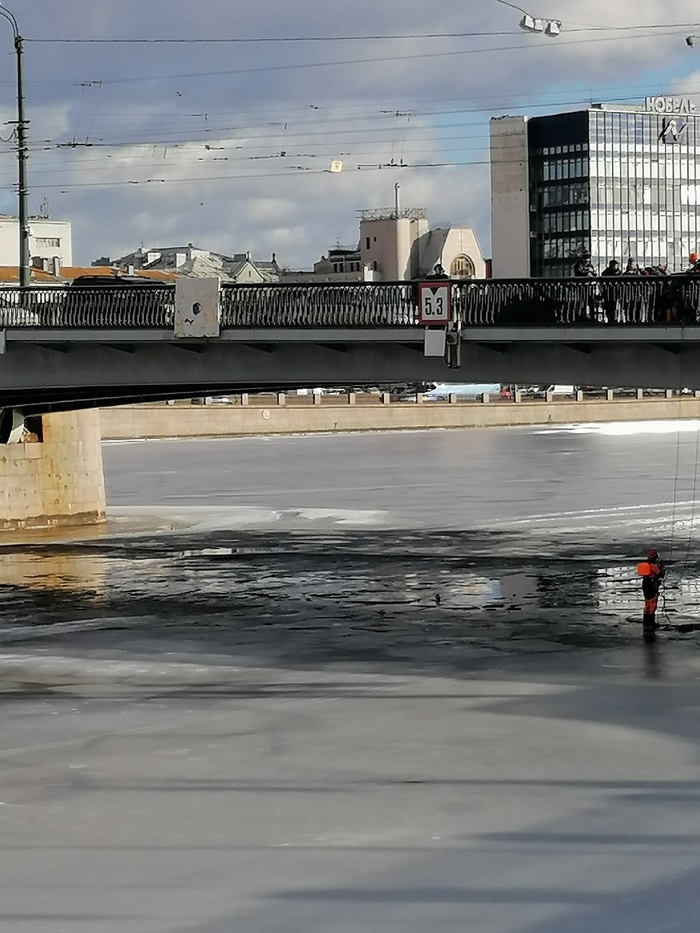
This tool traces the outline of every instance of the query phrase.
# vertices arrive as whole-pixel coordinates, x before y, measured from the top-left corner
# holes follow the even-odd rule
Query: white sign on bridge
[[[448,325],[451,320],[451,281],[419,282],[419,325]]]

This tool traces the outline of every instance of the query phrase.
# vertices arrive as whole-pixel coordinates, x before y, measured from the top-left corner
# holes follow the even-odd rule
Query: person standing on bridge
[[[607,323],[612,324],[616,323],[618,304],[618,290],[606,284],[602,289],[603,308],[605,313]],[[606,267],[601,274],[601,277],[617,277],[621,276],[621,272],[619,262],[615,259],[611,259]]]
[[[642,293],[631,284],[627,297],[625,315],[627,322],[634,323],[641,323],[647,321],[647,305]],[[623,276],[628,277],[641,277],[642,273],[635,259],[630,257],[627,261],[626,266],[623,272]]]
[[[689,256],[689,264],[685,271],[687,273],[696,274],[700,273],[700,261],[698,257],[697,253],[693,252]]]
[[[440,263],[436,263],[433,269],[433,272],[424,277],[428,280],[449,280],[450,276],[446,273],[444,268]]]
[[[574,277],[595,277],[596,273],[591,261],[591,253],[585,250],[577,260],[574,266]]]
[[[644,599],[643,628],[645,633],[653,632],[657,627],[655,617],[661,585],[665,575],[665,568],[657,550],[653,548],[647,552],[647,559],[637,564],[637,572],[642,578],[642,588]]]
[[[596,278],[596,272],[591,262],[591,255],[589,251],[584,251],[574,264],[573,273],[576,278]],[[585,297],[583,302],[580,307],[582,315],[586,318],[592,320],[596,320],[596,307],[597,297],[593,287],[583,289]]]

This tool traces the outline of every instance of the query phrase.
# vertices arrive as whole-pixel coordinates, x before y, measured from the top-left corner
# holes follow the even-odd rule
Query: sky
[[[358,210],[392,206],[397,182],[402,207],[426,207],[431,226],[460,225],[474,227],[486,257],[490,254],[488,119],[503,114],[538,114],[576,109],[596,101],[638,102],[648,95],[696,96],[700,108],[700,41],[691,49],[684,38],[700,30],[700,11],[695,0],[618,0],[541,0],[526,8],[530,14],[562,21],[558,38],[524,33],[518,26],[522,13],[500,0],[435,0],[427,5],[388,0],[334,4],[319,0],[255,0],[113,0],[107,5],[79,0],[7,0],[24,39],[24,85],[29,144],[28,165],[31,214],[48,208],[51,218],[72,222],[74,262],[87,265],[102,255],[114,259],[135,249],[188,244],[228,254],[250,251],[254,259],[276,259],[286,269],[307,269],[333,246],[358,244]],[[16,121],[16,61],[10,24],[0,20],[0,212],[17,213],[17,164],[12,121]],[[330,172],[331,161],[342,161],[341,172]]]

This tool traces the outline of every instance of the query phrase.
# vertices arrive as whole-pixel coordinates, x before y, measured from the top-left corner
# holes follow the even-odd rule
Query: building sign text
[[[691,114],[695,112],[695,103],[689,98],[657,96],[645,98],[644,110],[659,114]]]

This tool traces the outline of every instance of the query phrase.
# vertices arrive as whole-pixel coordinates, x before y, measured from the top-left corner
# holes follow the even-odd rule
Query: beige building
[[[415,280],[432,273],[436,265],[441,265],[452,278],[486,278],[486,264],[474,231],[467,227],[430,228],[426,210],[422,208],[386,208],[361,211],[359,247],[355,250],[336,246],[314,266],[314,277],[320,277],[327,281],[400,281]]]

